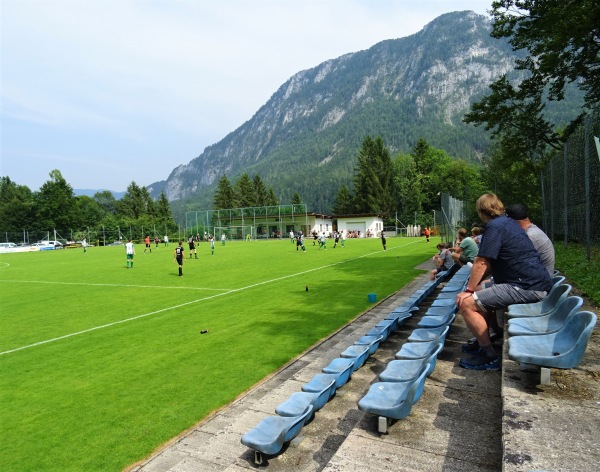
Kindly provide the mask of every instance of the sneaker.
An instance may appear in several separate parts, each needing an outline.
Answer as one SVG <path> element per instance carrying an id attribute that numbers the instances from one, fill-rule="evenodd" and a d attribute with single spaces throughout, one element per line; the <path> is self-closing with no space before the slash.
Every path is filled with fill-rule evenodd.
<path id="1" fill-rule="evenodd" d="M 467 343 L 465 343 L 461 346 L 461 350 L 466 353 L 474 354 L 480 350 L 480 346 L 476 338 L 470 338 Z"/>
<path id="2" fill-rule="evenodd" d="M 468 357 L 462 358 L 459 363 L 460 366 L 466 369 L 477 370 L 500 370 L 500 360 L 498 356 L 491 357 L 481 350 L 480 350 L 472 356 Z"/>

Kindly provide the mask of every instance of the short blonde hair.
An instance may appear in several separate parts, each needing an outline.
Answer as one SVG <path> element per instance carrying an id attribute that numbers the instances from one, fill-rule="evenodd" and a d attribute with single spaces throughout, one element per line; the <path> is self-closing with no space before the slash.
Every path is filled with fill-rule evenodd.
<path id="1" fill-rule="evenodd" d="M 491 218 L 495 218 L 504 214 L 505 212 L 505 208 L 503 204 L 500 200 L 495 194 L 491 193 L 486 193 L 479 197 L 476 203 L 476 210 L 481 213 L 485 214 Z"/>

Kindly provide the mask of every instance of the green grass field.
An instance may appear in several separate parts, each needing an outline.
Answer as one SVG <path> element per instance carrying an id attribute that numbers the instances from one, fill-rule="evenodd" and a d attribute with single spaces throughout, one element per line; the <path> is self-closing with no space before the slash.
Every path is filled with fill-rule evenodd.
<path id="1" fill-rule="evenodd" d="M 124 247 L 90 248 L 85 255 L 81 249 L 0 255 L 1 310 L 0 315 L 0 471 L 96 470 L 117 471 L 147 456 L 160 445 L 185 430 L 369 308 L 367 293 L 376 293 L 379 300 L 396 291 L 422 272 L 414 268 L 435 253 L 435 239 L 430 245 L 418 238 L 389 238 L 387 252 L 383 252 L 379 240 L 347 240 L 345 248 L 334 248 L 331 240 L 326 252 L 308 243 L 306 253 L 298 253 L 289 240 L 218 243 L 213 257 L 207 243 L 200 244 L 197 260 L 185 260 L 183 277 L 178 277 L 173 257 L 174 243 L 145 255 L 139 244 L 133 269 L 126 269 Z"/>

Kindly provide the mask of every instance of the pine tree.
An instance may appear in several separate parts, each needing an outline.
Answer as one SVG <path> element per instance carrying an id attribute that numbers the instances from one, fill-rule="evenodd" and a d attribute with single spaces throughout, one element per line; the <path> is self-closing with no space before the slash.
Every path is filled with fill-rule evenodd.
<path id="1" fill-rule="evenodd" d="M 244 173 L 235 183 L 235 192 L 237 207 L 243 208 L 256 206 L 255 202 L 254 187 L 253 183 L 248 174 Z"/>
<path id="2" fill-rule="evenodd" d="M 235 205 L 235 199 L 234 190 L 229 180 L 225 174 L 219 180 L 217 190 L 214 196 L 213 203 L 214 209 L 224 209 L 233 208 Z"/>

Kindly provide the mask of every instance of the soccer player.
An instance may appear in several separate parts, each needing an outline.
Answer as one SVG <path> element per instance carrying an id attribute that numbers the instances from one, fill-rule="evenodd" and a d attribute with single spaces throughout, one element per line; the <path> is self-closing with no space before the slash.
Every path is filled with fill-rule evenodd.
<path id="1" fill-rule="evenodd" d="M 226 241 L 226 235 L 224 232 L 221 237 L 222 246 L 224 246 Z"/>
<path id="2" fill-rule="evenodd" d="M 184 254 L 185 250 L 184 250 L 182 241 L 179 241 L 179 245 L 176 248 L 174 252 L 174 261 L 178 263 L 179 269 L 179 276 L 183 276 L 182 268 L 184 259 Z"/>
<path id="3" fill-rule="evenodd" d="M 145 246 L 144 253 L 146 253 L 146 251 L 148 248 L 151 254 L 152 250 L 151 249 L 150 238 L 148 234 L 145 239 Z"/>
<path id="4" fill-rule="evenodd" d="M 169 242 L 168 235 L 165 235 L 164 238 L 164 246 L 167 247 Z"/>
<path id="5" fill-rule="evenodd" d="M 131 238 L 130 238 L 126 244 L 126 268 L 133 268 L 133 261 L 135 253 L 135 250 L 134 245 Z"/>
<path id="6" fill-rule="evenodd" d="M 214 255 L 215 243 L 214 236 L 212 235 L 210 235 L 210 241 L 211 251 L 211 255 Z"/>
<path id="7" fill-rule="evenodd" d="M 195 244 L 194 237 L 191 235 L 188 240 L 189 250 L 190 250 L 190 254 L 189 258 L 191 259 L 192 257 L 192 253 L 196 254 L 195 255 L 196 260 L 197 258 L 197 256 Z"/>
<path id="8" fill-rule="evenodd" d="M 82 242 L 82 246 L 84 250 L 84 255 L 87 251 L 87 242 L 85 238 L 84 238 Z"/>
<path id="9" fill-rule="evenodd" d="M 381 240 L 384 252 L 385 250 L 386 252 L 386 238 L 384 233 L 382 230 L 381 235 Z"/>

